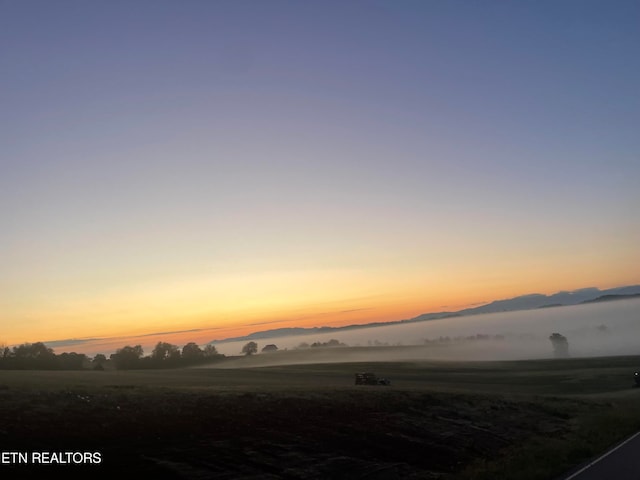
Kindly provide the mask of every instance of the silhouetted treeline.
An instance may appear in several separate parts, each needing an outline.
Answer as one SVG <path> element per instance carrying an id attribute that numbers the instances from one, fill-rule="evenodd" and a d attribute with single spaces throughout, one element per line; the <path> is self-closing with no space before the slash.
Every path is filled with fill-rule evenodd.
<path id="1" fill-rule="evenodd" d="M 27 343 L 15 346 L 13 348 L 5 347 L 2 351 L 0 357 L 0 369 L 30 369 L 53 370 L 78 370 L 84 368 L 88 361 L 88 357 L 86 355 L 73 352 L 56 355 L 52 349 L 40 342 L 34 343 Z"/>
<path id="2" fill-rule="evenodd" d="M 161 368 L 172 368 L 207 363 L 224 358 L 224 355 L 219 354 L 214 346 L 208 345 L 203 349 L 193 342 L 186 344 L 181 350 L 178 346 L 159 341 L 150 356 L 145 356 L 141 345 L 123 347 L 110 356 L 110 361 L 102 354 L 97 354 L 92 360 L 86 355 L 73 352 L 57 354 L 42 342 L 26 343 L 12 347 L 0 348 L 0 369 L 24 370 L 28 369 L 39 370 L 79 370 L 86 369 L 103 370 L 107 367 L 120 369 Z"/>
<path id="3" fill-rule="evenodd" d="M 145 356 L 141 345 L 123 347 L 110 356 L 110 359 L 113 363 L 116 369 L 139 369 L 172 368 L 207 363 L 224 358 L 224 355 L 218 353 L 216 349 L 213 345 L 206 345 L 204 349 L 192 342 L 187 344 L 180 350 L 178 346 L 164 342 L 159 342 L 154 348 L 150 356 Z"/>
<path id="4" fill-rule="evenodd" d="M 347 347 L 348 345 L 339 341 L 335 339 L 331 339 L 327 342 L 315 342 L 309 345 L 308 343 L 304 342 L 300 343 L 297 348 L 299 349 L 310 348 L 321 348 L 330 347 L 328 348 L 337 347 Z"/>

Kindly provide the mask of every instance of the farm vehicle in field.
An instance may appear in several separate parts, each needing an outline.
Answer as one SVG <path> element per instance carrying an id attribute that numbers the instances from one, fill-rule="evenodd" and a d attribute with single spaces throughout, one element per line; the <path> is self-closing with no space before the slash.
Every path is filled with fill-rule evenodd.
<path id="1" fill-rule="evenodd" d="M 390 380 L 383 378 L 378 378 L 375 374 L 371 373 L 355 373 L 355 385 L 383 385 L 387 386 L 391 384 Z"/>

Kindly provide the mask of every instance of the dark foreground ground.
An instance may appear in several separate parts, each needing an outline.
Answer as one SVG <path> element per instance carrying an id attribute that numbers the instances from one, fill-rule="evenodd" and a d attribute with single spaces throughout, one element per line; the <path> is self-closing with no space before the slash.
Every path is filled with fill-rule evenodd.
<path id="1" fill-rule="evenodd" d="M 393 386 L 352 386 L 352 373 L 366 366 L 351 364 L 217 370 L 209 369 L 133 372 L 0 372 L 0 452 L 5 452 L 0 467 L 2 479 L 60 472 L 70 478 L 101 476 L 207 479 L 263 479 L 267 478 L 351 479 L 550 478 L 587 459 L 640 426 L 639 410 L 633 406 L 640 392 L 631 388 L 626 372 L 638 358 L 563 362 L 517 362 L 482 364 L 379 364 L 378 368 L 392 374 Z M 6 452 L 100 452 L 100 464 L 33 465 L 11 461 Z"/>
<path id="2" fill-rule="evenodd" d="M 534 433 L 561 434 L 567 427 L 564 414 L 551 414 L 533 403 L 500 401 L 459 395 L 439 395 L 424 393 L 347 391 L 287 394 L 265 393 L 245 393 L 211 394 L 179 392 L 147 393 L 149 394 L 113 392 L 82 396 L 74 392 L 21 393 L 3 392 L 2 443 L 17 451 L 100 451 L 105 463 L 91 469 L 116 473 L 124 469 L 128 475 L 159 475 L 180 478 L 438 478 L 441 474 L 451 472 L 475 458 L 495 455 L 501 449 Z M 25 468 L 17 464 L 13 469 L 17 474 Z"/>

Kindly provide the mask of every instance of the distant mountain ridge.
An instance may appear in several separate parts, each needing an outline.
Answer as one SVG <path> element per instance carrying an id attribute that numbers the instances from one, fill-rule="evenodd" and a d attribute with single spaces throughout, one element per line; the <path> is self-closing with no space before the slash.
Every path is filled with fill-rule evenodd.
<path id="1" fill-rule="evenodd" d="M 469 315 L 487 313 L 495 313 L 507 311 L 525 310 L 555 306 L 565 306 L 574 305 L 591 302 L 603 297 L 615 296 L 620 297 L 627 297 L 640 294 L 640 285 L 634 285 L 603 290 L 593 287 L 581 289 L 573 291 L 561 291 L 552 295 L 532 294 L 515 297 L 510 299 L 498 300 L 482 306 L 468 309 L 461 310 L 455 313 L 461 315 Z M 429 320 L 429 314 L 419 316 L 411 320 L 422 319 Z"/>
<path id="2" fill-rule="evenodd" d="M 211 344 L 238 341 L 259 340 L 278 337 L 300 335 L 329 333 L 349 330 L 418 322 L 454 317 L 503 312 L 575 305 L 635 298 L 640 298 L 640 285 L 634 285 L 603 290 L 593 287 L 570 291 L 561 291 L 551 295 L 537 294 L 530 294 L 502 300 L 497 300 L 482 306 L 451 312 L 442 312 L 426 313 L 410 319 L 335 327 L 326 326 L 305 328 L 301 327 L 283 328 L 254 332 L 249 335 L 210 341 Z"/>
<path id="3" fill-rule="evenodd" d="M 585 301 L 581 303 L 594 303 L 611 301 L 628 299 L 633 298 L 640 298 L 640 294 L 622 294 L 624 295 L 616 294 L 609 295 L 604 295 L 591 300 Z"/>

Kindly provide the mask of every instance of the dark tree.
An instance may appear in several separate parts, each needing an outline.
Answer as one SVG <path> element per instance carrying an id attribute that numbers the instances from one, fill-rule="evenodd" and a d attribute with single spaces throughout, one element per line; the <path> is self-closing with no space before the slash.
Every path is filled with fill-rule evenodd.
<path id="1" fill-rule="evenodd" d="M 154 348 L 151 355 L 151 359 L 155 362 L 168 362 L 175 361 L 180 358 L 180 352 L 179 348 L 175 345 L 165 342 L 159 342 Z"/>
<path id="2" fill-rule="evenodd" d="M 204 349 L 203 352 L 205 358 L 209 358 L 218 356 L 219 354 L 215 346 L 211 344 L 207 344 Z"/>
<path id="3" fill-rule="evenodd" d="M 182 348 L 182 356 L 183 360 L 187 363 L 194 363 L 198 361 L 204 357 L 204 352 L 195 342 L 191 342 L 187 344 Z"/>
<path id="4" fill-rule="evenodd" d="M 39 369 L 53 369 L 57 368 L 56 361 L 56 356 L 51 348 L 46 347 L 46 345 L 40 342 L 37 342 L 32 344 L 28 343 L 23 344 L 13 347 L 11 356 L 16 368 Z"/>
<path id="5" fill-rule="evenodd" d="M 99 364 L 104 364 L 107 360 L 106 356 L 103 354 L 96 354 L 93 359 L 92 362 L 94 365 Z"/>
<path id="6" fill-rule="evenodd" d="M 92 368 L 95 370 L 104 370 L 104 365 L 107 361 L 106 355 L 102 354 L 96 354 L 92 361 Z"/>
<path id="7" fill-rule="evenodd" d="M 242 353 L 243 353 L 248 356 L 257 353 L 258 349 L 258 346 L 256 342 L 251 341 L 246 344 L 242 349 Z"/>
<path id="8" fill-rule="evenodd" d="M 551 341 L 554 352 L 554 355 L 558 358 L 565 358 L 569 356 L 569 347 L 567 338 L 559 333 L 553 333 L 549 338 L 550 342 Z"/>
<path id="9" fill-rule="evenodd" d="M 79 354 L 75 352 L 69 353 L 65 352 L 57 356 L 58 369 L 67 370 L 79 370 L 84 368 L 84 363 L 88 360 L 86 354 Z"/>
<path id="10" fill-rule="evenodd" d="M 111 355 L 110 357 L 117 369 L 132 369 L 140 367 L 141 361 L 140 361 L 143 354 L 143 350 L 140 344 L 133 347 L 126 346 L 116 351 L 116 353 Z"/>

